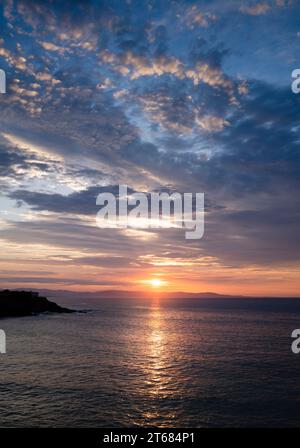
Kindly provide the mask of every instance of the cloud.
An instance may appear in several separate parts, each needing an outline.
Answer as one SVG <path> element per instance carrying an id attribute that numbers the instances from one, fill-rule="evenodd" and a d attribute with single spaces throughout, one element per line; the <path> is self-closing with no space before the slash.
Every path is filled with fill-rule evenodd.
<path id="1" fill-rule="evenodd" d="M 26 157 L 15 150 L 13 148 L 9 149 L 2 142 L 0 145 L 0 176 L 4 176 L 4 177 L 12 175 L 14 176 L 18 176 L 18 169 L 28 167 L 28 164 L 26 162 Z M 20 177 L 23 174 L 19 174 Z"/>
<path id="2" fill-rule="evenodd" d="M 100 55 L 100 60 L 107 64 L 111 64 L 115 70 L 124 76 L 128 76 L 130 79 L 135 80 L 141 77 L 145 77 L 169 75 L 174 76 L 182 80 L 186 78 L 192 80 L 195 86 L 202 82 L 212 87 L 226 90 L 232 98 L 233 97 L 234 84 L 228 77 L 222 73 L 221 68 L 216 66 L 214 67 L 210 66 L 208 62 L 204 61 L 198 62 L 194 67 L 188 68 L 183 62 L 176 58 L 168 58 L 164 56 L 156 57 L 149 59 L 144 56 L 135 55 L 131 52 L 127 52 L 121 55 L 114 54 L 104 50 Z"/>
<path id="3" fill-rule="evenodd" d="M 151 93 L 147 93 L 138 97 L 142 107 L 143 112 L 146 114 L 148 119 L 173 132 L 174 131 L 180 134 L 189 134 L 197 130 L 198 127 L 209 132 L 219 132 L 226 126 L 230 124 L 226 119 L 208 114 L 200 110 L 190 96 L 182 92 L 182 89 L 178 92 L 174 89 L 164 88 L 159 91 Z"/>
<path id="4" fill-rule="evenodd" d="M 92 215 L 96 216 L 97 211 L 99 210 L 99 206 L 96 205 L 96 199 L 99 193 L 110 192 L 114 194 L 118 194 L 118 186 L 111 186 L 107 187 L 99 186 L 94 186 L 84 190 L 72 193 L 67 195 L 33 192 L 24 190 L 17 190 L 11 193 L 10 197 L 19 201 L 21 200 L 25 202 L 35 210 L 45 210 L 57 213 L 66 213 L 77 214 Z"/>
<path id="5" fill-rule="evenodd" d="M 160 56 L 151 60 L 143 56 L 136 55 L 129 51 L 124 53 L 121 55 L 114 54 L 106 50 L 100 53 L 100 60 L 107 64 L 112 64 L 115 70 L 121 74 L 126 76 L 127 74 L 133 80 L 137 79 L 144 76 L 161 76 L 165 74 L 169 74 L 174 75 L 180 78 L 184 76 L 182 69 L 182 64 L 177 58 L 168 58 L 164 56 Z"/>
<path id="6" fill-rule="evenodd" d="M 230 123 L 228 121 L 223 118 L 222 118 L 206 115 L 200 116 L 202 115 L 197 115 L 195 120 L 198 125 L 202 128 L 208 131 L 213 132 L 217 132 L 223 130 L 226 125 L 227 127 Z"/>
<path id="7" fill-rule="evenodd" d="M 124 286 L 129 283 L 115 281 L 111 280 L 103 281 L 100 280 L 96 281 L 92 279 L 67 278 L 65 278 L 48 276 L 44 277 L 37 276 L 35 277 L 30 276 L 22 277 L 16 277 L 12 276 L 6 277 L 0 276 L 0 282 L 8 284 L 51 284 L 59 285 L 76 286 L 82 285 L 91 286 Z"/>
<path id="8" fill-rule="evenodd" d="M 56 52 L 60 54 L 64 54 L 68 49 L 64 47 L 60 46 L 57 45 L 51 42 L 49 42 L 39 41 L 40 44 L 45 50 L 53 52 Z"/>
<path id="9" fill-rule="evenodd" d="M 273 9 L 278 8 L 288 8 L 294 5 L 294 0 L 271 0 L 268 2 L 258 2 L 253 4 L 253 3 L 243 5 L 240 7 L 240 11 L 245 14 L 256 16 L 264 15 L 269 12 Z"/>
<path id="10" fill-rule="evenodd" d="M 218 19 L 216 15 L 209 12 L 201 12 L 197 6 L 193 5 L 187 9 L 186 15 L 183 20 L 186 22 L 189 27 L 193 29 L 193 28 L 198 26 L 206 28 L 210 25 L 209 24 L 214 22 Z"/>
<path id="11" fill-rule="evenodd" d="M 289 37 L 298 31 L 289 18 L 297 15 L 297 4 L 280 0 L 265 2 L 244 2 L 241 11 L 235 2 L 215 2 L 192 5 L 176 1 L 171 9 L 167 3 L 91 2 L 66 2 L 62 4 L 18 1 L 5 3 L 0 51 L 1 64 L 8 74 L 8 94 L 1 97 L 1 120 L 0 169 L 2 190 L 5 195 L 1 217 L 1 242 L 5 260 L 33 263 L 40 274 L 29 276 L 34 283 L 47 277 L 40 271 L 50 264 L 53 288 L 62 268 L 66 281 L 112 281 L 159 270 L 197 284 L 200 274 L 216 282 L 238 281 L 238 269 L 246 269 L 240 275 L 251 283 L 265 271 L 271 282 L 280 263 L 290 265 L 291 275 L 281 267 L 284 278 L 291 279 L 299 261 L 299 239 L 297 232 L 299 213 L 295 192 L 299 190 L 299 136 L 300 110 L 298 97 L 290 92 L 289 81 L 296 49 Z M 100 231 L 92 221 L 98 209 L 94 200 L 100 191 L 111 191 L 118 183 L 126 183 L 138 191 L 167 188 L 180 191 L 204 191 L 206 195 L 206 228 L 204 240 L 186 243 L 182 234 L 175 231 Z M 16 266 L 10 279 L 21 277 Z M 251 22 L 250 31 L 248 15 L 260 16 Z M 276 8 L 277 15 L 268 14 Z M 248 274 L 260 269 L 260 274 Z"/>
<path id="12" fill-rule="evenodd" d="M 23 55 L 14 54 L 10 51 L 4 47 L 4 40 L 0 38 L 0 57 L 3 57 L 7 63 L 13 67 L 17 70 L 22 71 L 27 71 L 28 69 L 27 65 L 26 64 L 27 60 L 26 59 Z"/>
<path id="13" fill-rule="evenodd" d="M 246 14 L 256 16 L 260 15 L 265 14 L 272 8 L 266 3 L 258 3 L 252 6 L 242 6 L 240 7 L 240 11 Z"/>

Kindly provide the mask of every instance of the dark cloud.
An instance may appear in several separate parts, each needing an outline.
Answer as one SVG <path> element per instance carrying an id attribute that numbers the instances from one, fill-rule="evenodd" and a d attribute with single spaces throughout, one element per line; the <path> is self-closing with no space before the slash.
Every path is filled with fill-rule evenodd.
<path id="1" fill-rule="evenodd" d="M 17 175 L 16 170 L 19 166 L 20 167 L 24 168 L 29 166 L 26 163 L 26 158 L 17 152 L 12 149 L 10 150 L 6 147 L 5 146 L 0 144 L 0 176 L 8 176 L 12 175 L 16 176 Z"/>
<path id="2" fill-rule="evenodd" d="M 108 192 L 113 194 L 118 197 L 119 185 L 105 187 L 97 186 L 67 195 L 44 193 L 34 192 L 26 190 L 17 190 L 10 194 L 10 197 L 19 201 L 24 201 L 35 210 L 45 210 L 58 213 L 69 213 L 73 214 L 96 215 L 96 214 L 100 207 L 96 205 L 96 199 L 99 194 Z M 133 191 L 132 189 L 128 189 L 129 193 Z"/>
<path id="3" fill-rule="evenodd" d="M 0 277 L 0 282 L 4 283 L 15 284 L 28 284 L 26 283 L 35 284 L 62 284 L 68 286 L 79 286 L 83 285 L 90 286 L 90 285 L 95 286 L 125 286 L 129 284 L 124 282 L 119 282 L 111 280 L 107 281 L 96 281 L 89 279 L 85 280 L 76 278 L 72 278 L 48 277 L 29 277 L 31 276 L 23 277 L 14 277 L 8 276 L 10 277 Z"/>

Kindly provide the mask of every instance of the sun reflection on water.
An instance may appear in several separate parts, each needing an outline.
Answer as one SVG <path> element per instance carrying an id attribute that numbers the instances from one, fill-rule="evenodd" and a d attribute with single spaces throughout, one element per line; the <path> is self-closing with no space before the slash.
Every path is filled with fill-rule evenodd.
<path id="1" fill-rule="evenodd" d="M 144 392 L 148 398 L 149 407 L 143 411 L 143 418 L 147 421 L 159 421 L 163 416 L 171 421 L 174 417 L 174 412 L 169 409 L 166 413 L 162 413 L 162 402 L 166 399 L 171 398 L 173 393 L 172 380 L 172 363 L 170 359 L 169 346 L 168 328 L 166 328 L 166 322 L 164 313 L 161 308 L 159 299 L 155 299 L 151 307 L 147 328 L 147 331 L 144 349 L 144 355 L 148 361 L 144 368 L 144 373 L 145 377 L 144 384 L 145 385 Z"/>
<path id="2" fill-rule="evenodd" d="M 160 309 L 159 304 L 152 307 L 150 320 L 149 325 L 150 331 L 148 341 L 148 349 L 150 362 L 149 377 L 148 384 L 152 386 L 149 392 L 152 395 L 158 396 L 162 394 L 166 386 L 166 378 L 163 373 L 166 366 L 165 340 L 165 336 L 163 332 L 163 323 Z"/>

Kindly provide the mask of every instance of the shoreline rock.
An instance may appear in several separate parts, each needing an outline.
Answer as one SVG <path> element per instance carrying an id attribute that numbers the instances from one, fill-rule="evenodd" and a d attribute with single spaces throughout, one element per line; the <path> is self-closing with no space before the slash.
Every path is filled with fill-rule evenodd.
<path id="1" fill-rule="evenodd" d="M 9 317 L 20 317 L 36 315 L 47 312 L 56 313 L 74 313 L 76 310 L 69 309 L 58 305 L 54 302 L 49 301 L 46 297 L 40 296 L 38 292 L 24 291 L 20 291 L 2 290 L 0 293 L 0 318 Z"/>

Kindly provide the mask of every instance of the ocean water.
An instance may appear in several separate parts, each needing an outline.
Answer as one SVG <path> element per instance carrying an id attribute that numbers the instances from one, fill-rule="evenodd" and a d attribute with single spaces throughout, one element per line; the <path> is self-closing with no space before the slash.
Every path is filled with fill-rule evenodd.
<path id="1" fill-rule="evenodd" d="M 300 301 L 283 299 L 185 300 L 114 300 L 81 301 L 55 300 L 62 305 L 90 310 L 86 313 L 48 315 L 0 320 L 0 327 L 7 333 L 7 354 L 0 355 L 0 427 L 128 427 L 140 426 L 173 427 L 236 427 L 255 426 L 278 427 L 300 426 L 300 356 L 291 352 L 291 331 L 300 327 Z"/>

